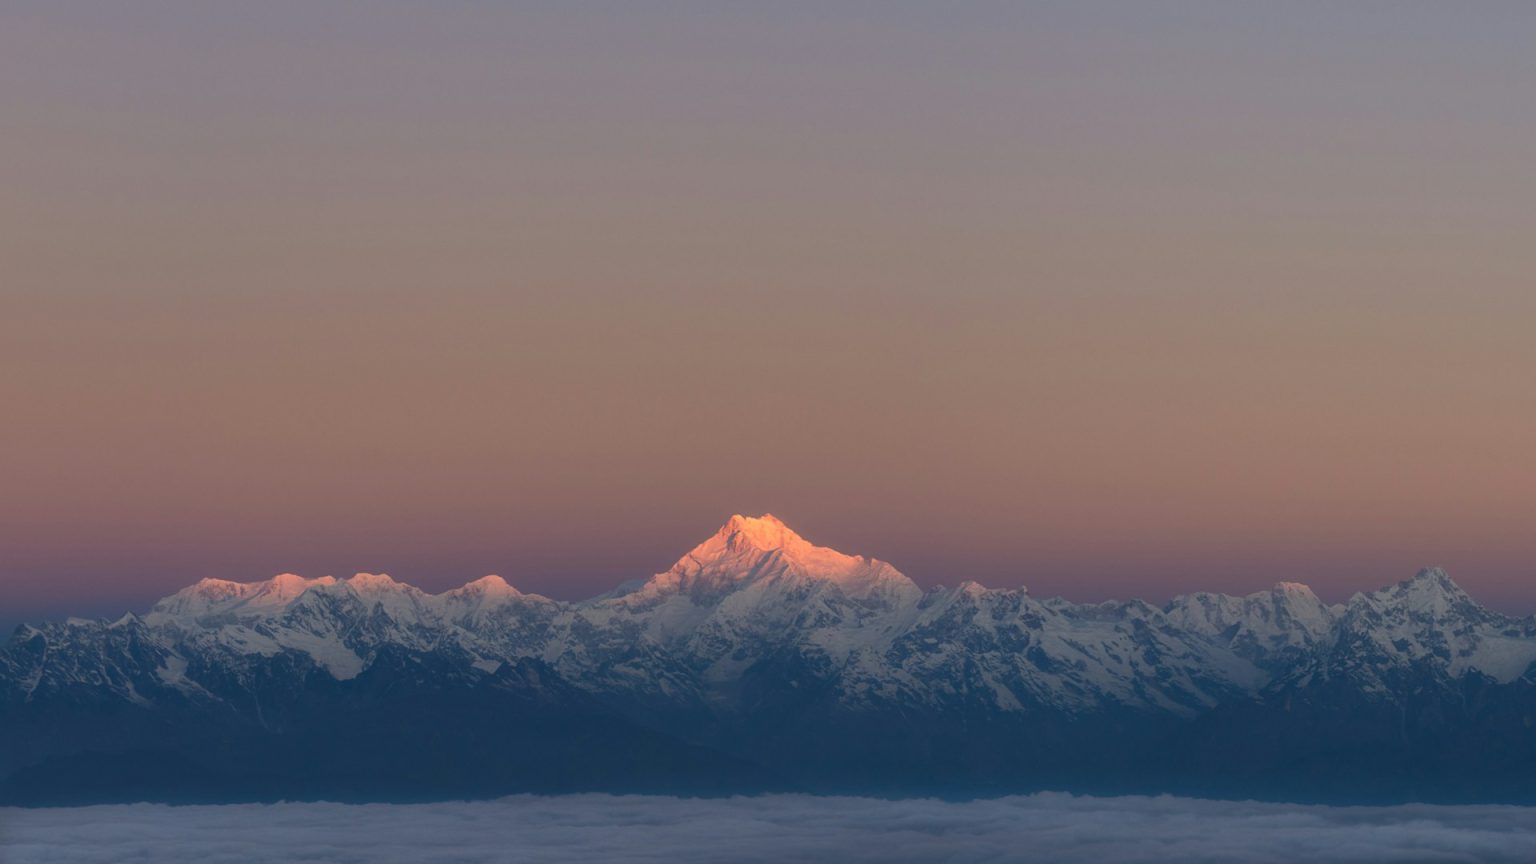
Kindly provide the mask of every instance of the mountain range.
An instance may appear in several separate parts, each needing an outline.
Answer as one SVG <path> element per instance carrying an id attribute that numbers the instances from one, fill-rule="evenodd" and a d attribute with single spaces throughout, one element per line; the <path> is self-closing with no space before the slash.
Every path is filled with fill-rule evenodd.
<path id="1" fill-rule="evenodd" d="M 413 799 L 582 790 L 717 793 L 788 790 L 968 796 L 1050 788 L 1089 792 L 1153 792 L 1336 802 L 1536 800 L 1536 619 L 1506 617 L 1480 606 L 1438 568 L 1332 606 L 1296 582 L 1244 597 L 1196 592 L 1157 606 L 1135 600 L 1084 605 L 968 583 L 924 590 L 887 563 L 814 546 L 774 517 L 734 517 L 665 572 L 574 603 L 523 593 L 494 575 L 434 596 L 380 574 L 311 579 L 288 574 L 252 584 L 205 578 L 136 615 L 20 626 L 0 652 L 0 802 L 32 804 L 130 800 Z"/>

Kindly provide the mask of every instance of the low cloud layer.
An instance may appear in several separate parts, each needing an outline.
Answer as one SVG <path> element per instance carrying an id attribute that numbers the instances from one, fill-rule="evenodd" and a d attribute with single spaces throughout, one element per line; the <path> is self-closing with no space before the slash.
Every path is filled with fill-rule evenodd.
<path id="1" fill-rule="evenodd" d="M 406 805 L 279 804 L 178 807 L 145 804 L 34 810 L 0 809 L 0 863 L 103 864 L 110 862 L 249 864 L 256 862 L 314 862 L 318 864 L 473 864 L 502 861 L 661 864 L 677 862 L 1031 862 L 1121 864 L 1140 862 L 1392 862 L 1536 862 L 1536 808 L 1494 806 L 1342 808 L 1138 797 L 1096 798 L 1042 794 L 961 803 L 788 795 L 705 800 L 642 796 L 517 796 L 493 801 Z"/>

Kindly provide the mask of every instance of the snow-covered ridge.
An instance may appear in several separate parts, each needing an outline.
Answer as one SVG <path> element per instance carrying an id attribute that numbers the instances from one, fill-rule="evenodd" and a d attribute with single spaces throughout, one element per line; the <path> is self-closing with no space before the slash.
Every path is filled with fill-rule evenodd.
<path id="1" fill-rule="evenodd" d="M 759 517 L 734 516 L 711 537 L 683 556 L 673 567 L 637 585 L 637 592 L 649 597 L 680 591 L 730 591 L 752 582 L 785 579 L 832 583 L 849 596 L 865 597 L 883 590 L 908 594 L 921 593 L 914 583 L 886 562 L 850 555 L 810 543 L 770 513 Z M 157 602 L 146 617 L 157 622 L 172 619 L 189 620 L 225 616 L 240 618 L 277 616 L 309 590 L 365 598 L 397 594 L 411 596 L 425 608 L 447 611 L 472 596 L 484 600 L 526 598 L 553 603 L 549 598 L 523 594 L 498 575 L 489 575 L 439 594 L 430 594 L 386 575 L 361 572 L 342 580 L 327 576 L 309 579 L 289 573 L 250 583 L 206 578 Z"/>
<path id="2" fill-rule="evenodd" d="M 282 574 L 267 580 L 243 583 L 217 579 L 204 579 L 157 602 L 143 618 L 147 621 L 157 623 L 174 621 L 188 623 L 220 618 L 249 619 L 278 617 L 309 593 L 376 601 L 394 604 L 401 598 L 408 598 L 426 608 L 450 609 L 470 598 L 480 601 L 524 596 L 498 575 L 489 575 L 435 596 L 393 579 L 388 574 L 360 573 L 341 581 L 329 576 L 308 579 L 294 574 Z"/>
<path id="3" fill-rule="evenodd" d="M 1044 706 L 1075 712 L 1118 706 L 1185 715 L 1287 682 L 1340 675 L 1378 689 L 1400 669 L 1427 668 L 1449 677 L 1478 673 L 1505 683 L 1526 674 L 1536 658 L 1536 621 L 1501 616 L 1479 606 L 1438 568 L 1339 605 L 1324 604 L 1307 586 L 1290 582 L 1244 597 L 1208 593 L 1184 594 L 1160 608 L 1140 601 L 1079 604 L 971 583 L 923 590 L 889 564 L 814 545 L 773 516 L 735 516 L 660 575 L 598 597 L 570 603 L 521 592 L 496 575 L 433 595 L 379 573 L 307 579 L 290 573 L 248 584 L 207 578 L 162 600 L 146 615 L 109 623 L 78 621 L 19 631 L 0 661 L 0 687 L 12 679 L 24 688 L 97 682 L 136 700 L 150 686 L 202 693 L 198 677 L 220 669 L 237 675 L 280 656 L 299 658 L 342 680 L 358 676 L 389 645 L 449 658 L 474 674 L 489 674 L 523 657 L 545 662 L 575 685 L 606 699 L 736 709 L 745 675 L 788 662 L 831 681 L 839 703 L 852 707 L 969 705 L 1012 713 Z"/>

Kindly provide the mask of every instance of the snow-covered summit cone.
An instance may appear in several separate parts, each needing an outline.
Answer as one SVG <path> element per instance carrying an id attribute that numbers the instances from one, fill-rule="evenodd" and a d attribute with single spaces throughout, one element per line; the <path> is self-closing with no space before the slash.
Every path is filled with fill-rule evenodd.
<path id="1" fill-rule="evenodd" d="M 1395 628 L 1424 629 L 1453 632 L 1472 625 L 1503 621 L 1504 617 L 1485 608 L 1472 599 L 1441 567 L 1421 569 L 1414 577 L 1376 590 L 1354 595 L 1345 607 L 1345 624 L 1368 622 L 1373 628 L 1384 624 Z"/>
<path id="2" fill-rule="evenodd" d="M 773 515 L 750 517 L 734 514 L 716 533 L 681 558 L 673 567 L 647 581 L 641 590 L 652 593 L 684 592 L 701 595 L 730 591 L 752 583 L 767 581 L 798 581 L 825 582 L 835 585 L 848 597 L 862 599 L 881 594 L 917 599 L 922 593 L 912 581 L 886 562 L 860 556 L 852 556 L 810 543 Z"/>
<path id="3" fill-rule="evenodd" d="M 1491 614 L 1467 594 L 1442 568 L 1432 567 L 1421 570 L 1412 578 L 1364 595 L 1369 600 L 1385 605 L 1399 606 L 1417 615 L 1434 618 L 1456 615 L 1480 618 Z"/>
<path id="4" fill-rule="evenodd" d="M 457 604 L 476 605 L 495 602 L 500 600 L 524 596 L 522 592 L 498 575 L 491 574 L 469 582 L 462 586 L 445 592 L 437 597 L 440 601 Z"/>
<path id="5" fill-rule="evenodd" d="M 497 575 L 490 575 L 436 596 L 433 600 L 445 620 L 463 630 L 456 637 L 469 649 L 484 657 L 508 658 L 539 655 L 548 644 L 554 619 L 567 605 L 541 595 L 522 592 Z"/>
<path id="6" fill-rule="evenodd" d="M 474 626 L 488 619 L 515 614 L 515 610 L 533 607 L 548 607 L 552 610 L 561 604 L 541 595 L 524 593 L 510 584 L 502 576 L 491 574 L 431 598 L 433 605 L 450 620 L 463 626 Z"/>
<path id="7" fill-rule="evenodd" d="M 609 660 L 622 656 L 626 663 L 640 664 L 624 680 L 670 680 L 669 664 L 680 662 L 707 682 L 729 681 L 759 659 L 791 646 L 840 659 L 860 645 L 885 638 L 913 615 L 924 592 L 889 564 L 813 545 L 773 516 L 735 516 L 666 571 L 629 590 L 575 606 L 568 632 L 588 632 L 583 651 L 564 653 L 556 667 L 580 676 L 570 664 L 600 662 L 602 669 L 620 669 Z"/>
<path id="8" fill-rule="evenodd" d="M 1346 606 L 1340 619 L 1337 651 L 1332 659 L 1335 670 L 1377 681 L 1387 670 L 1426 664 L 1456 678 L 1473 669 L 1505 683 L 1523 675 L 1536 659 L 1536 620 L 1510 618 L 1482 607 L 1457 585 L 1442 568 L 1421 569 L 1413 578 L 1378 590 L 1355 595 Z"/>

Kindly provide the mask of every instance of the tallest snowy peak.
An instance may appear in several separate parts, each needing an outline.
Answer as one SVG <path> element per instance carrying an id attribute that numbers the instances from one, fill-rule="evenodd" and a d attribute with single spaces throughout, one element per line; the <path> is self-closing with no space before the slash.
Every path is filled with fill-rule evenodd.
<path id="1" fill-rule="evenodd" d="M 837 570 L 860 564 L 871 564 L 870 559 L 847 555 L 832 549 L 815 545 L 801 536 L 776 517 L 768 513 L 754 518 L 738 514 L 733 516 L 710 538 L 690 552 L 679 564 L 687 563 L 755 561 L 762 556 L 771 554 L 780 559 L 812 571 Z"/>
<path id="2" fill-rule="evenodd" d="M 762 550 L 813 548 L 811 544 L 770 513 L 755 518 L 736 514 L 729 519 L 716 535 L 727 546 L 734 548 L 749 547 Z"/>
<path id="3" fill-rule="evenodd" d="M 849 555 L 809 542 L 771 514 L 754 517 L 733 515 L 715 534 L 692 550 L 667 571 L 649 581 L 650 589 L 662 591 L 724 588 L 762 580 L 801 579 L 832 582 L 853 596 L 864 596 L 883 586 L 902 593 L 919 592 L 914 584 L 890 565 L 873 559 Z"/>

